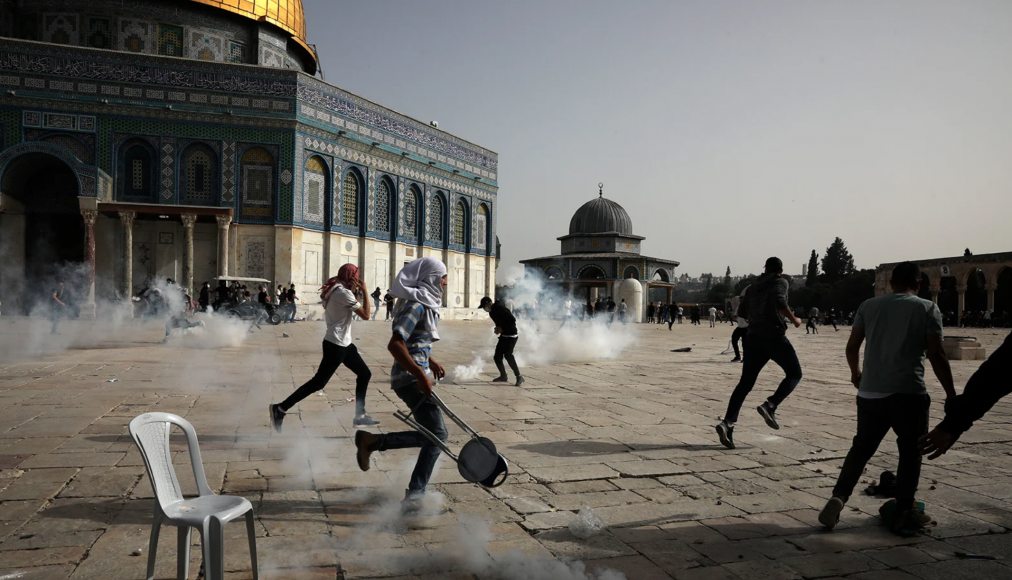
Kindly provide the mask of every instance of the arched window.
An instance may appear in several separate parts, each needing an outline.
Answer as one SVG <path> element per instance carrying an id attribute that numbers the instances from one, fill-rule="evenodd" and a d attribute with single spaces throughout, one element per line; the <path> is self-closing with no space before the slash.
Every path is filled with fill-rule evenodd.
<path id="1" fill-rule="evenodd" d="M 305 163 L 303 182 L 303 197 L 304 219 L 308 222 L 323 224 L 324 220 L 324 202 L 327 185 L 327 167 L 323 159 L 318 156 L 312 156 Z"/>
<path id="2" fill-rule="evenodd" d="M 451 243 L 458 245 L 465 245 L 466 236 L 466 209 L 463 201 L 461 200 L 455 203 L 452 223 L 453 229 L 451 239 Z"/>
<path id="3" fill-rule="evenodd" d="M 121 197 L 134 200 L 150 200 L 154 198 L 157 180 L 155 173 L 155 151 L 151 146 L 141 140 L 137 140 L 126 143 L 122 148 L 119 181 L 120 185 L 119 189 Z"/>
<path id="4" fill-rule="evenodd" d="M 376 190 L 375 209 L 375 225 L 377 231 L 387 232 L 390 228 L 390 211 L 391 201 L 394 189 L 392 182 L 388 178 L 382 177 Z"/>
<path id="5" fill-rule="evenodd" d="M 633 266 L 627 266 L 624 271 L 623 278 L 628 279 L 639 279 L 639 272 L 637 268 Z"/>
<path id="6" fill-rule="evenodd" d="M 408 194 L 404 201 L 404 213 L 403 217 L 404 229 L 407 235 L 414 237 L 418 236 L 418 201 L 421 197 L 421 192 L 417 186 L 413 185 L 409 189 Z"/>
<path id="7" fill-rule="evenodd" d="M 545 274 L 548 280 L 560 280 L 564 279 L 564 274 L 562 269 L 557 266 L 550 266 L 545 269 Z"/>
<path id="8" fill-rule="evenodd" d="M 442 194 L 437 192 L 430 200 L 429 204 L 427 220 L 428 230 L 428 239 L 435 242 L 443 242 L 443 238 L 444 208 Z"/>
<path id="9" fill-rule="evenodd" d="M 182 167 L 183 173 L 181 187 L 182 204 L 193 205 L 214 205 L 217 200 L 218 188 L 216 155 L 208 146 L 201 144 L 193 144 L 185 150 L 182 157 Z"/>
<path id="10" fill-rule="evenodd" d="M 353 169 L 349 169 L 344 177 L 342 191 L 341 223 L 345 226 L 358 226 L 358 200 L 361 188 L 361 178 L 357 171 Z"/>
<path id="11" fill-rule="evenodd" d="M 273 199 L 273 180 L 274 158 L 265 148 L 255 147 L 246 151 L 241 158 L 242 194 L 243 213 L 247 216 L 260 217 L 272 217 Z"/>
<path id="12" fill-rule="evenodd" d="M 483 249 L 486 247 L 486 243 L 488 224 L 488 207 L 484 204 L 480 204 L 477 211 L 472 238 L 472 244 L 474 248 Z"/>
<path id="13" fill-rule="evenodd" d="M 579 272 L 577 276 L 578 279 L 587 280 L 595 280 L 604 279 L 606 275 L 603 269 L 595 265 L 589 265 L 582 268 Z"/>

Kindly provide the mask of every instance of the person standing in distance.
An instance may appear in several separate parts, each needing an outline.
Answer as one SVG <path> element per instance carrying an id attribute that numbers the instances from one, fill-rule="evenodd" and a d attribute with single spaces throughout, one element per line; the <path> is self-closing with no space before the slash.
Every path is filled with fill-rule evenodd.
<path id="1" fill-rule="evenodd" d="M 281 403 L 269 405 L 270 422 L 275 431 L 280 432 L 286 412 L 299 402 L 325 386 L 342 363 L 356 375 L 356 388 L 354 425 L 375 425 L 379 423 L 365 413 L 365 403 L 371 372 L 352 341 L 351 328 L 354 314 L 365 320 L 369 320 L 370 304 L 359 276 L 358 267 L 352 264 L 345 264 L 340 269 L 337 276 L 330 278 L 320 290 L 325 311 L 326 331 L 322 344 L 323 356 L 316 374 Z"/>
<path id="2" fill-rule="evenodd" d="M 796 328 L 801 326 L 801 320 L 793 312 L 787 302 L 789 281 L 783 274 L 783 263 L 778 257 L 770 257 L 765 261 L 764 272 L 747 290 L 739 308 L 739 316 L 744 316 L 749 324 L 744 343 L 744 357 L 741 377 L 730 398 L 725 416 L 715 428 L 722 444 L 729 449 L 734 449 L 733 429 L 745 399 L 754 386 L 760 372 L 771 359 L 784 370 L 785 375 L 774 394 L 756 409 L 770 428 L 780 429 L 775 417 L 776 408 L 791 394 L 803 376 L 796 352 L 786 336 L 788 319 Z"/>
<path id="3" fill-rule="evenodd" d="M 518 340 L 518 331 L 515 318 L 511 311 L 500 301 L 493 302 L 491 298 L 487 296 L 481 299 L 479 307 L 489 313 L 491 318 L 495 324 L 494 332 L 499 336 L 494 355 L 494 361 L 500 375 L 491 382 L 508 382 L 508 377 L 503 362 L 504 358 L 516 376 L 516 386 L 520 386 L 524 383 L 524 379 L 520 372 L 513 353 L 516 344 Z"/>
<path id="4" fill-rule="evenodd" d="M 375 309 L 373 313 L 373 320 L 375 320 L 378 315 L 379 308 L 378 307 L 380 299 L 382 295 L 380 288 L 376 287 L 374 291 L 371 294 L 372 299 L 372 304 Z"/>

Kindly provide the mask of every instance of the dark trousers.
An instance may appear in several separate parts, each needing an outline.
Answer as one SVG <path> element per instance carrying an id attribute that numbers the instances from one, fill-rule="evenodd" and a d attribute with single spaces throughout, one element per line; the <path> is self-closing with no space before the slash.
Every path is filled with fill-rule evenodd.
<path id="1" fill-rule="evenodd" d="M 809 334 L 810 330 L 813 333 L 818 334 L 818 330 L 813 318 L 809 318 L 806 324 L 806 334 Z"/>
<path id="2" fill-rule="evenodd" d="M 355 345 L 350 343 L 347 347 L 339 346 L 331 342 L 323 340 L 323 356 L 316 374 L 280 404 L 281 409 L 286 411 L 313 393 L 322 390 L 341 364 L 343 364 L 356 375 L 356 414 L 363 414 L 365 410 L 365 401 L 369 382 L 371 378 L 371 371 L 361 357 Z"/>
<path id="3" fill-rule="evenodd" d="M 1012 333 L 1010 333 L 1003 342 L 973 374 L 968 381 L 962 393 L 947 403 L 945 419 L 939 424 L 939 428 L 957 436 L 969 429 L 973 423 L 989 411 L 998 400 L 1012 392 Z"/>
<path id="4" fill-rule="evenodd" d="M 507 337 L 499 336 L 493 359 L 501 377 L 507 376 L 503 362 L 504 358 L 517 377 L 520 378 L 520 372 L 513 353 L 518 337 Z"/>
<path id="5" fill-rule="evenodd" d="M 738 343 L 741 339 L 744 347 L 744 339 L 747 334 L 747 327 L 737 327 L 733 332 L 731 338 L 731 342 L 734 353 L 736 358 L 740 358 L 741 356 Z"/>
<path id="6" fill-rule="evenodd" d="M 420 493 L 425 491 L 441 449 L 426 437 L 417 431 L 404 431 L 381 435 L 378 450 L 409 448 L 420 447 L 419 455 L 409 481 L 408 491 L 412 493 Z M 413 412 L 413 418 L 445 443 L 448 436 L 440 408 L 418 389 L 417 384 L 414 383 L 394 389 L 395 393 Z"/>
<path id="7" fill-rule="evenodd" d="M 728 423 L 735 423 L 745 399 L 754 386 L 759 374 L 765 365 L 771 360 L 784 370 L 785 376 L 772 396 L 767 399 L 774 408 L 778 407 L 791 393 L 800 381 L 802 377 L 801 367 L 795 351 L 786 336 L 766 337 L 747 334 L 743 340 L 744 354 L 742 373 L 740 380 L 732 393 L 724 419 Z"/>
<path id="8" fill-rule="evenodd" d="M 863 473 L 865 467 L 890 429 L 896 433 L 899 458 L 896 486 L 897 509 L 909 510 L 913 505 L 921 468 L 921 454 L 918 448 L 918 439 L 928 431 L 930 397 L 926 395 L 895 394 L 881 399 L 870 399 L 857 397 L 857 431 L 832 494 L 846 501 L 852 493 Z"/>

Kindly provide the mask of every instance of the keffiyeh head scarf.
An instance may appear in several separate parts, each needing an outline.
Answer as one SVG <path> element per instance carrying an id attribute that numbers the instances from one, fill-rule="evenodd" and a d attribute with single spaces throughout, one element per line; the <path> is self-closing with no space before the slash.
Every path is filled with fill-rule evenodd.
<path id="1" fill-rule="evenodd" d="M 342 266 L 339 270 L 337 276 L 331 277 L 320 289 L 321 300 L 326 304 L 335 286 L 339 284 L 343 286 L 350 291 L 354 292 L 357 285 L 359 270 L 357 266 L 349 263 Z"/>
<path id="2" fill-rule="evenodd" d="M 437 327 L 439 316 L 439 309 L 442 304 L 442 291 L 441 278 L 447 274 L 445 265 L 440 261 L 431 257 L 423 257 L 406 264 L 397 275 L 390 290 L 391 295 L 399 299 L 398 310 L 404 301 L 416 302 L 425 307 L 426 319 L 434 341 L 439 339 Z"/>

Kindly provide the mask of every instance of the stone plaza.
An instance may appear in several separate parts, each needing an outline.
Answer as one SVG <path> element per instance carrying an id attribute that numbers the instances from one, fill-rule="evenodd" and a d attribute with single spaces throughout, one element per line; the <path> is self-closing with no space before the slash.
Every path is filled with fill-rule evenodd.
<path id="1" fill-rule="evenodd" d="M 944 457 L 924 465 L 919 496 L 936 523 L 926 535 L 901 539 L 880 526 L 876 512 L 884 500 L 856 493 L 835 532 L 821 531 L 816 522 L 854 432 L 855 409 L 843 352 L 848 329 L 811 336 L 791 330 L 806 376 L 781 410 L 782 430 L 770 431 L 756 413 L 745 411 L 737 429 L 738 450 L 722 449 L 712 431 L 741 369 L 724 353 L 732 327 L 629 325 L 609 332 L 633 334 L 634 342 L 618 358 L 526 366 L 524 387 L 493 385 L 491 363 L 478 379 L 440 385 L 441 397 L 474 428 L 495 441 L 512 466 L 508 482 L 491 491 L 461 480 L 452 461 L 442 458 L 433 481 L 448 510 L 412 519 L 400 518 L 398 505 L 415 453 L 405 450 L 374 455 L 371 471 L 362 473 L 354 462 L 351 373 L 342 368 L 324 391 L 306 400 L 289 415 L 280 435 L 269 428 L 266 408 L 311 376 L 319 359 L 322 322 L 302 322 L 253 330 L 240 346 L 218 346 L 197 335 L 176 337 L 161 345 L 162 324 L 131 319 L 116 328 L 91 321 L 66 321 L 52 337 L 45 321 L 4 317 L 0 327 L 0 579 L 140 578 L 144 575 L 152 514 L 152 490 L 126 424 L 145 411 L 173 411 L 196 426 L 211 488 L 251 499 L 256 517 L 260 569 L 262 578 L 596 578 L 608 569 L 632 578 L 861 578 L 1011 578 L 1012 406 L 1003 401 Z M 367 406 L 386 432 L 404 427 L 391 415 L 400 404 L 389 388 L 388 322 L 372 321 L 355 325 L 355 340 L 374 373 Z M 449 371 L 491 354 L 491 324 L 485 321 L 445 321 L 433 354 Z M 244 526 L 238 522 L 225 527 L 226 578 L 251 578 Z M 175 577 L 175 533 L 163 527 L 156 571 L 157 578 Z M 583 507 L 590 507 L 606 527 L 584 540 L 568 528 Z M 862 481 L 870 484 L 882 470 L 895 468 L 895 445 L 889 436 Z M 181 484 L 194 493 L 182 439 L 172 439 Z M 768 367 L 747 404 L 758 405 L 781 377 Z M 952 362 L 959 388 L 980 362 Z M 1002 330 L 974 333 L 990 352 L 1005 335 Z M 196 577 L 200 561 L 199 536 L 193 533 L 189 576 Z M 940 416 L 940 387 L 931 378 L 933 424 Z M 465 439 L 450 425 L 452 446 Z M 689 345 L 691 353 L 670 352 Z"/>

